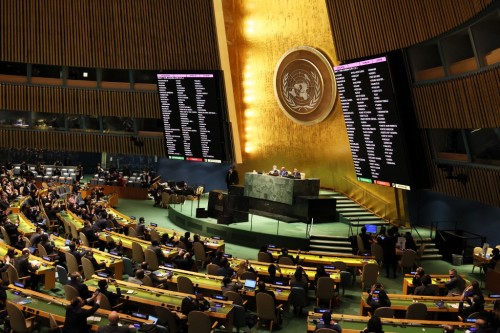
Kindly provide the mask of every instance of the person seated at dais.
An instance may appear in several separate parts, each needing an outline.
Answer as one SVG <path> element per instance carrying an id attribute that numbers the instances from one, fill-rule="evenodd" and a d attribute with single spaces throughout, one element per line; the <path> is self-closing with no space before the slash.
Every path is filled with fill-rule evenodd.
<path id="1" fill-rule="evenodd" d="M 282 166 L 280 170 L 280 174 L 278 174 L 282 177 L 288 177 L 289 173 L 288 172 L 284 166 Z"/>
<path id="2" fill-rule="evenodd" d="M 273 165 L 273 167 L 271 171 L 270 170 L 268 174 L 272 176 L 278 176 L 280 175 L 280 171 L 277 169 L 277 165 Z"/>
<path id="3" fill-rule="evenodd" d="M 301 173 L 299 172 L 297 168 L 294 168 L 292 173 L 291 174 L 292 177 L 296 179 L 301 179 Z"/>

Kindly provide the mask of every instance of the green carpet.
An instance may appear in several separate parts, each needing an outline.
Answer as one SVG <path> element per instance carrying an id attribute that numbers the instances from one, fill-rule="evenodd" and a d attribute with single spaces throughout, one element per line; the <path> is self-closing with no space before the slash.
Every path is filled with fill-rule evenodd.
<path id="1" fill-rule="evenodd" d="M 144 217 L 147 225 L 151 223 L 158 223 L 159 226 L 171 228 L 181 233 L 186 231 L 173 225 L 168 218 L 168 210 L 153 206 L 153 200 L 138 201 L 134 200 L 120 199 L 116 209 L 129 216 Z M 344 295 L 339 306 L 334 309 L 334 313 L 351 314 L 359 314 L 359 304 L 361 289 L 358 280 L 355 285 L 347 287 Z M 347 236 L 349 232 L 348 226 L 340 223 L 325 223 L 312 226 L 314 234 Z M 294 317 L 292 312 L 285 316 L 281 332 L 302 333 L 306 332 L 306 323 L 305 316 L 299 317 Z M 247 248 L 231 243 L 231 239 L 225 239 L 226 245 L 226 252 L 240 258 L 257 259 L 257 250 Z M 426 272 L 437 274 L 447 274 L 448 270 L 453 267 L 450 263 L 439 260 L 428 260 L 422 262 Z M 251 229 L 276 235 L 276 221 L 270 224 L 270 219 L 254 216 Z M 401 293 L 402 287 L 402 275 L 395 279 L 386 279 L 384 270 L 378 280 L 383 284 L 389 293 Z M 284 233 L 297 236 L 305 235 L 305 223 L 280 223 L 279 234 Z M 170 209 L 175 209 L 187 215 L 194 214 L 198 203 L 194 201 L 192 211 L 191 204 L 188 200 L 184 205 L 177 205 Z M 471 264 L 456 267 L 460 274 L 465 274 L 470 279 L 482 279 L 481 274 L 471 274 Z M 250 222 L 233 224 L 227 227 L 250 230 Z M 303 312 L 312 310 L 315 301 L 313 292 L 310 291 L 310 304 Z M 203 198 L 200 203 L 200 207 L 206 207 L 208 198 Z M 422 237 L 428 237 L 428 230 L 420 230 Z M 215 219 L 206 219 L 208 223 L 216 223 Z M 60 296 L 61 288 L 55 293 Z M 261 332 L 268 332 L 263 328 Z"/>

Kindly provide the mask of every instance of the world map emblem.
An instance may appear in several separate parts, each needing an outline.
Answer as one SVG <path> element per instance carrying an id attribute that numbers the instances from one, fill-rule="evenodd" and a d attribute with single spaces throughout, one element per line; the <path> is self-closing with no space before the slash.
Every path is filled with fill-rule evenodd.
<path id="1" fill-rule="evenodd" d="M 333 71 L 329 61 L 322 53 L 314 48 L 307 46 L 300 46 L 287 51 L 281 58 L 276 67 L 274 78 L 274 90 L 279 106 L 288 118 L 300 124 L 309 125 L 321 122 L 327 117 L 333 108 L 336 96 L 336 86 Z"/>

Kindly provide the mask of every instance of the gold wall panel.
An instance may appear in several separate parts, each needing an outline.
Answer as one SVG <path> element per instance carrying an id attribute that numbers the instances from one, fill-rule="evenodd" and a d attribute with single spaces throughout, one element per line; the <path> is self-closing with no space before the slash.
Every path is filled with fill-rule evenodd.
<path id="1" fill-rule="evenodd" d="M 407 47 L 435 37 L 454 28 L 472 18 L 496 0 L 326 0 L 335 46 L 339 60 L 349 60 L 369 56 Z"/>
<path id="2" fill-rule="evenodd" d="M 359 184 L 356 179 L 343 116 L 338 99 L 332 113 L 323 122 L 308 126 L 299 125 L 286 117 L 279 107 L 273 92 L 273 75 L 276 64 L 286 51 L 297 46 L 306 45 L 319 49 L 331 60 L 333 65 L 337 63 L 325 0 L 317 0 L 304 2 L 287 0 L 273 1 L 257 0 L 224 2 L 224 12 L 233 80 L 235 87 L 235 98 L 240 127 L 243 156 L 243 164 L 239 167 L 241 172 L 256 170 L 267 172 L 275 164 L 291 169 L 296 167 L 308 177 L 320 178 L 322 187 L 331 188 L 346 193 L 356 200 L 362 202 L 374 211 L 393 220 L 404 219 L 404 212 L 398 215 L 395 200 L 396 189 L 367 184 Z"/>

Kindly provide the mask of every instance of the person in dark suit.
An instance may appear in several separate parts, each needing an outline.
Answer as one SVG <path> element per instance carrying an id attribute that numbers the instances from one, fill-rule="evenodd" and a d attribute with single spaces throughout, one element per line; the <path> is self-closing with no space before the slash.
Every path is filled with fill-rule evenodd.
<path id="1" fill-rule="evenodd" d="M 296 179 L 301 179 L 301 174 L 297 168 L 294 168 L 292 173 L 291 176 Z"/>
<path id="2" fill-rule="evenodd" d="M 465 282 L 463 278 L 459 275 L 455 269 L 450 269 L 449 272 L 450 279 L 449 281 L 445 283 L 446 288 L 448 291 L 448 296 L 457 296 L 461 294 L 462 294 L 465 289 Z"/>
<path id="3" fill-rule="evenodd" d="M 282 177 L 288 177 L 289 174 L 286 168 L 284 166 L 282 167 L 281 167 L 279 175 Z"/>
<path id="4" fill-rule="evenodd" d="M 108 282 L 104 279 L 102 279 L 98 281 L 99 292 L 107 297 L 111 305 L 112 306 L 113 306 L 117 305 L 119 300 L 120 300 L 121 294 L 121 290 L 115 280 L 114 283 L 116 289 L 116 293 L 108 290 Z"/>
<path id="5" fill-rule="evenodd" d="M 296 257 L 295 258 L 291 255 L 289 253 L 287 248 L 283 248 L 281 249 L 281 253 L 278 257 L 277 260 L 278 264 L 279 262 L 282 257 L 286 257 L 290 258 L 293 262 L 293 263 L 295 266 L 298 262 L 299 261 L 300 249 L 299 249 Z"/>
<path id="6" fill-rule="evenodd" d="M 331 316 L 331 312 L 327 311 L 323 313 L 322 318 L 323 323 L 318 323 L 316 326 L 316 330 L 323 328 L 327 328 L 332 329 L 339 333 L 342 333 L 342 330 L 339 324 L 332 320 Z"/>
<path id="7" fill-rule="evenodd" d="M 30 251 L 27 247 L 22 250 L 22 255 L 16 260 L 16 264 L 19 277 L 23 277 L 30 276 L 29 282 L 32 290 L 38 290 L 38 284 L 40 280 L 40 276 L 35 274 L 40 265 L 34 265 L 29 262 Z"/>
<path id="8" fill-rule="evenodd" d="M 228 191 L 230 187 L 232 185 L 237 185 L 239 182 L 239 176 L 235 166 L 231 166 L 227 172 L 226 175 L 226 181 Z"/>
<path id="9" fill-rule="evenodd" d="M 432 296 L 438 296 L 436 293 L 435 289 L 431 288 L 430 286 L 432 281 L 430 275 L 427 274 L 423 276 L 418 280 L 421 282 L 421 285 L 415 288 L 414 293 L 415 295 Z"/>
<path id="10" fill-rule="evenodd" d="M 62 333 L 85 333 L 92 332 L 90 328 L 87 324 L 87 318 L 91 316 L 96 312 L 100 305 L 101 297 L 100 293 L 95 293 L 89 298 L 85 300 L 80 297 L 77 297 L 72 300 L 70 305 L 67 307 L 66 312 L 64 326 Z M 86 304 L 88 304 L 93 301 L 95 301 L 91 309 L 85 309 L 81 308 Z"/>
<path id="11" fill-rule="evenodd" d="M 161 266 L 165 261 L 165 258 L 163 252 L 159 243 L 157 240 L 153 240 L 152 242 L 151 240 L 151 245 L 148 246 L 147 249 L 151 250 L 155 253 L 158 260 L 158 262 Z"/>
<path id="12" fill-rule="evenodd" d="M 270 170 L 268 174 L 272 176 L 279 176 L 280 172 L 278 168 L 277 170 L 277 165 L 273 165 L 273 169 L 271 171 Z"/>
<path id="13" fill-rule="evenodd" d="M 392 267 L 393 276 L 395 279 L 397 275 L 398 262 L 398 258 L 396 252 L 396 246 L 398 235 L 398 227 L 394 227 L 389 229 L 387 237 L 384 238 L 381 245 L 383 249 L 384 255 L 384 264 L 386 267 L 386 277 L 389 278 L 390 274 L 390 268 Z"/>
<path id="14" fill-rule="evenodd" d="M 76 243 L 73 241 L 71 241 L 69 245 L 69 253 L 73 255 L 76 259 L 78 264 L 81 265 L 81 259 L 83 255 L 83 253 L 77 249 Z"/>
<path id="15" fill-rule="evenodd" d="M 108 317 L 109 323 L 108 325 L 99 327 L 98 331 L 96 332 L 101 333 L 132 333 L 136 331 L 135 327 L 133 325 L 125 326 L 126 325 L 120 326 L 118 324 L 119 318 L 119 314 L 115 311 L 113 311 L 109 313 Z"/>
<path id="16" fill-rule="evenodd" d="M 84 298 L 82 299 L 87 299 L 92 297 L 92 293 L 89 290 L 87 285 L 82 282 L 82 278 L 80 273 L 78 272 L 73 272 L 69 274 L 70 280 L 68 284 L 75 288 L 79 293 L 80 297 Z"/>
<path id="17" fill-rule="evenodd" d="M 97 235 L 96 234 L 96 230 L 93 229 L 91 224 L 90 221 L 86 220 L 84 223 L 84 227 L 81 231 L 86 237 L 89 242 L 90 243 L 91 243 L 99 241 L 99 239 Z"/>
<path id="18" fill-rule="evenodd" d="M 48 255 L 52 255 L 55 254 L 55 247 L 54 243 L 50 240 L 47 234 L 42 234 L 40 243 L 45 249 Z"/>

